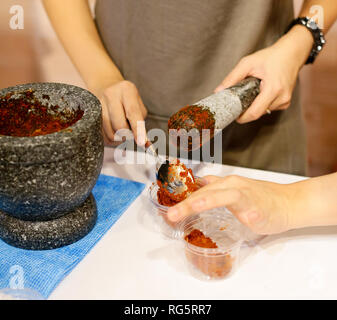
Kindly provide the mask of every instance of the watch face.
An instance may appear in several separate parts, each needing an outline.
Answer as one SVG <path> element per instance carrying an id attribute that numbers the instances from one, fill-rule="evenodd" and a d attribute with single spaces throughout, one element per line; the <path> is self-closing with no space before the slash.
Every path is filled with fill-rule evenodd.
<path id="1" fill-rule="evenodd" d="M 309 20 L 307 24 L 308 27 L 314 30 L 317 29 L 317 23 L 316 25 L 315 21 L 311 20 Z"/>

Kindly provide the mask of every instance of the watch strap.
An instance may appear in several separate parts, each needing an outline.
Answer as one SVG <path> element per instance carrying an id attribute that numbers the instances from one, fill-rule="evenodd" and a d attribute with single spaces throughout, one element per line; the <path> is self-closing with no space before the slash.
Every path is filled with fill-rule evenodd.
<path id="1" fill-rule="evenodd" d="M 310 31 L 312 35 L 314 40 L 314 44 L 311 51 L 309 56 L 305 64 L 313 63 L 315 60 L 317 56 L 321 51 L 326 42 L 324 35 L 322 31 L 314 20 L 308 17 L 298 17 L 291 22 L 287 28 L 285 33 L 286 33 L 294 26 L 300 24 L 298 25 L 302 25 L 305 27 Z"/>

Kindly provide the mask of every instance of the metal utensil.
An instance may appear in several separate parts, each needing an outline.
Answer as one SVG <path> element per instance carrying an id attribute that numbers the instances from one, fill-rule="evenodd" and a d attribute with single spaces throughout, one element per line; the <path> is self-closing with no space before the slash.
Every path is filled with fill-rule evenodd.
<path id="1" fill-rule="evenodd" d="M 186 168 L 186 167 L 175 158 L 163 157 L 158 155 L 153 145 L 149 140 L 145 146 L 146 151 L 150 153 L 155 158 L 156 162 L 156 177 L 161 183 L 163 187 L 173 194 L 181 194 L 189 189 L 186 184 L 187 178 L 191 181 L 195 182 L 193 175 Z"/>

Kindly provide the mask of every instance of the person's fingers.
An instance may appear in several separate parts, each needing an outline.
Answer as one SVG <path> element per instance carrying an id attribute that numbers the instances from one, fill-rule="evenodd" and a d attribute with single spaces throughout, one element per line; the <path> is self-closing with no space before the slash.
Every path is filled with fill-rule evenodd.
<path id="1" fill-rule="evenodd" d="M 188 201 L 192 202 L 198 199 L 204 194 L 207 192 L 216 192 L 220 190 L 234 189 L 237 190 L 244 190 L 245 186 L 245 182 L 235 178 L 235 176 L 234 175 L 232 179 L 230 176 L 227 180 L 227 178 L 219 179 L 218 181 L 212 182 L 213 183 L 203 185 L 202 187 L 194 192 L 190 195 L 189 194 Z"/>
<path id="2" fill-rule="evenodd" d="M 141 112 L 141 108 L 137 93 L 133 90 L 126 90 L 123 94 L 123 104 L 125 112 L 126 117 L 128 120 L 136 140 L 137 144 L 143 146 L 146 142 L 146 131 L 145 127 L 144 118 Z"/>
<path id="3" fill-rule="evenodd" d="M 105 98 L 101 99 L 102 109 L 102 122 L 104 133 L 108 143 L 110 142 L 110 143 L 114 141 L 114 131 L 112 128 L 109 115 L 108 108 L 104 99 Z"/>
<path id="4" fill-rule="evenodd" d="M 252 66 L 250 65 L 250 61 L 248 57 L 244 57 L 246 58 L 241 59 L 237 65 L 234 68 L 225 78 L 221 83 L 214 91 L 214 92 L 218 92 L 227 88 L 234 85 L 248 76 L 250 71 L 251 71 Z"/>
<path id="5" fill-rule="evenodd" d="M 237 120 L 238 123 L 245 123 L 253 121 L 258 119 L 263 115 L 267 112 L 266 111 L 277 97 L 277 91 L 271 87 L 263 84 L 261 92 L 259 94 L 255 99 L 251 105 Z"/>
<path id="6" fill-rule="evenodd" d="M 202 179 L 206 181 L 206 186 L 209 188 L 213 188 L 214 185 L 218 185 L 223 187 L 224 188 L 233 188 L 242 187 L 246 186 L 247 182 L 247 180 L 253 181 L 253 179 L 249 179 L 241 176 L 235 175 L 230 175 L 223 177 L 216 176 L 212 175 L 207 175 L 209 176 L 204 176 Z"/>
<path id="7" fill-rule="evenodd" d="M 146 142 L 148 141 L 145 124 L 144 120 L 140 120 L 142 121 L 136 121 L 136 138 L 137 144 L 141 146 L 145 146 Z M 132 127 L 132 124 L 131 125 Z"/>
<path id="8" fill-rule="evenodd" d="M 292 103 L 287 103 L 280 105 L 276 108 L 273 110 L 285 110 L 289 108 L 291 104 Z"/>
<path id="9" fill-rule="evenodd" d="M 109 99 L 108 109 L 109 111 L 110 120 L 112 127 L 115 132 L 121 129 L 130 129 L 130 128 L 127 122 L 123 106 L 121 100 L 117 97 L 113 97 Z"/>
<path id="10" fill-rule="evenodd" d="M 217 176 L 213 175 L 210 175 L 206 176 L 202 177 L 202 178 L 205 182 L 207 184 L 213 183 L 222 179 L 222 177 Z"/>
<path id="11" fill-rule="evenodd" d="M 112 143 L 105 133 L 104 129 L 102 127 L 102 132 L 104 143 L 104 145 L 109 146 L 111 146 Z"/>
<path id="12" fill-rule="evenodd" d="M 287 109 L 290 105 L 291 103 L 291 93 L 282 93 L 273 101 L 269 108 L 271 111 L 276 110 L 283 110 Z"/>
<path id="13" fill-rule="evenodd" d="M 122 96 L 120 92 L 116 90 L 115 86 L 108 88 L 104 91 L 103 99 L 104 98 L 109 114 L 109 116 L 112 128 L 115 132 L 121 129 L 129 129 L 129 126 L 127 122 L 123 107 L 121 100 L 122 100 Z"/>
<path id="14" fill-rule="evenodd" d="M 239 221 L 254 231 L 258 231 L 257 230 L 259 224 L 261 225 L 265 224 L 263 217 L 259 211 L 252 209 L 248 209 L 248 210 L 240 212 L 234 212 L 234 214 Z"/>
<path id="15" fill-rule="evenodd" d="M 144 121 L 146 118 L 148 113 L 146 108 L 140 96 L 138 94 L 138 98 L 141 109 L 141 113 L 143 117 Z M 145 144 L 148 140 L 148 138 L 147 136 L 145 122 L 143 126 L 143 124 L 138 123 L 138 126 L 141 125 L 141 127 L 136 129 L 138 130 L 142 130 L 142 135 L 145 135 Z"/>
<path id="16" fill-rule="evenodd" d="M 197 197 L 202 193 L 208 191 L 222 189 L 227 189 L 242 188 L 246 187 L 246 178 L 239 176 L 234 175 L 230 175 L 225 177 L 209 176 L 202 177 L 202 187 L 194 192 L 189 196 L 189 199 L 193 199 Z M 258 183 L 257 180 L 256 183 Z"/>
<path id="17" fill-rule="evenodd" d="M 147 110 L 140 96 L 138 94 L 139 105 L 140 103 L 141 108 L 141 112 L 144 119 L 147 117 Z"/>
<path id="18" fill-rule="evenodd" d="M 168 219 L 172 221 L 177 221 L 181 220 L 190 215 L 193 214 L 219 207 L 230 207 L 234 203 L 240 201 L 241 192 L 236 189 L 219 189 L 217 190 L 209 190 L 200 192 L 198 196 L 190 197 L 173 207 L 168 210 Z"/>

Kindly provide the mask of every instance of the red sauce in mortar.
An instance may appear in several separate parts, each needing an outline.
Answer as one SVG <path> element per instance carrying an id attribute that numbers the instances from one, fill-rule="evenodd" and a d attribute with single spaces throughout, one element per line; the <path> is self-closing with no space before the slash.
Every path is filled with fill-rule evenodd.
<path id="1" fill-rule="evenodd" d="M 44 135 L 56 132 L 69 127 L 82 118 L 84 112 L 79 106 L 76 110 L 68 109 L 59 110 L 59 106 L 48 106 L 44 105 L 33 96 L 34 90 L 28 90 L 24 92 L 19 92 L 21 96 L 20 98 L 16 98 L 12 97 L 14 93 L 10 93 L 0 98 L 0 135 L 22 137 Z M 43 98 L 49 100 L 49 95 L 43 95 Z"/>

